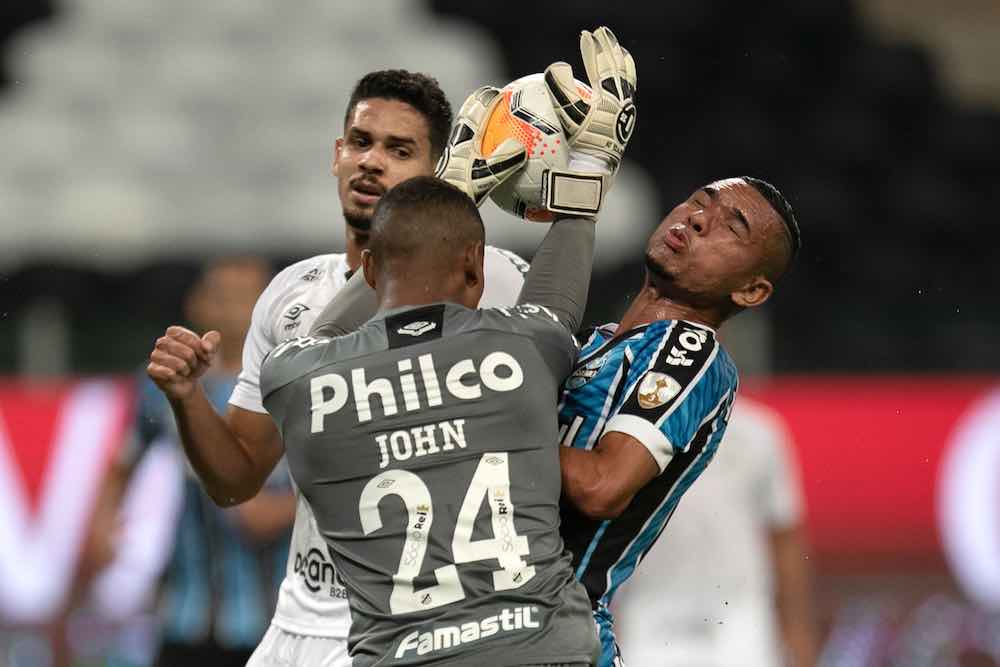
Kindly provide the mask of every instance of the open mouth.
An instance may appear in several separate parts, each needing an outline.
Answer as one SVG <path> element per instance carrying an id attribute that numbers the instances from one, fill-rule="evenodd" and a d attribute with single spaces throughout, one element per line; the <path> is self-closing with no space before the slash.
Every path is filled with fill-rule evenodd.
<path id="1" fill-rule="evenodd" d="M 668 230 L 666 237 L 666 242 L 668 246 L 675 250 L 682 250 L 687 247 L 688 243 L 686 235 L 681 227 L 673 227 Z"/>

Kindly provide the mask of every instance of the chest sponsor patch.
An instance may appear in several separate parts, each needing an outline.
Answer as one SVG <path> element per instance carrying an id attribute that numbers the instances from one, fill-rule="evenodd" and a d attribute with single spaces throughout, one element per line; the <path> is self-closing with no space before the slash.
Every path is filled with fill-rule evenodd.
<path id="1" fill-rule="evenodd" d="M 643 378 L 639 386 L 637 394 L 639 405 L 645 409 L 652 409 L 663 405 L 677 395 L 681 389 L 680 383 L 668 375 L 655 371 L 649 371 Z"/>

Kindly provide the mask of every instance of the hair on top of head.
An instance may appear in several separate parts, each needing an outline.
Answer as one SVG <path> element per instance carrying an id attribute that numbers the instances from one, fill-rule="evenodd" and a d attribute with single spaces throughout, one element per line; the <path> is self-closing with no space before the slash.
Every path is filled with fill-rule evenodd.
<path id="1" fill-rule="evenodd" d="M 433 160 L 437 160 L 443 151 L 450 132 L 453 115 L 451 105 L 436 79 L 426 75 L 401 69 L 391 69 L 370 72 L 360 79 L 354 87 L 345 112 L 346 125 L 358 102 L 366 99 L 381 98 L 403 102 L 410 105 L 424 116 L 428 124 L 430 141 Z"/>
<path id="2" fill-rule="evenodd" d="M 462 252 L 469 244 L 485 241 L 485 229 L 478 209 L 470 198 L 455 186 L 433 176 L 417 176 L 401 182 L 385 193 L 376 206 L 372 222 L 369 249 L 380 260 L 391 260 L 400 256 L 414 257 L 420 255 L 430 257 L 446 255 L 450 252 Z"/>
<path id="3" fill-rule="evenodd" d="M 799 226 L 793 210 L 789 202 L 774 185 L 762 179 L 748 176 L 741 176 L 740 179 L 751 185 L 772 207 L 778 214 L 782 221 L 789 236 L 790 248 L 789 266 L 796 257 L 801 247 L 801 236 Z"/>

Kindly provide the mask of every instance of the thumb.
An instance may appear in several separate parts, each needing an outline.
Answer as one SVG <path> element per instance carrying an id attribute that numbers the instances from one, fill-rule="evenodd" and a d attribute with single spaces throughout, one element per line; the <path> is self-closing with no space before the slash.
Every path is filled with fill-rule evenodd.
<path id="1" fill-rule="evenodd" d="M 222 338 L 220 332 L 215 329 L 204 334 L 201 338 L 205 352 L 211 358 L 217 351 L 221 343 Z"/>

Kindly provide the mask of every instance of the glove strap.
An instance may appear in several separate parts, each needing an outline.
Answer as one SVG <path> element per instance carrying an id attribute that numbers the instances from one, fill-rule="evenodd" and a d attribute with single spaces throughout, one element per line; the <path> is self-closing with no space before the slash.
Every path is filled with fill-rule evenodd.
<path id="1" fill-rule="evenodd" d="M 543 175 L 542 190 L 542 199 L 547 210 L 557 213 L 587 217 L 596 216 L 600 209 L 605 190 L 605 176 L 601 174 L 570 171 L 546 170 Z"/>

